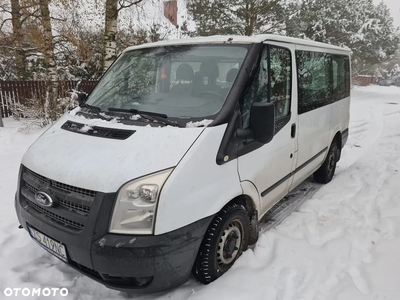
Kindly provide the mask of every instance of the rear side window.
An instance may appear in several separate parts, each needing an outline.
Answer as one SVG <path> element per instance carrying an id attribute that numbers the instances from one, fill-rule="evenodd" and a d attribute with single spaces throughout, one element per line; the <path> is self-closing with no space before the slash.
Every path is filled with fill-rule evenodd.
<path id="1" fill-rule="evenodd" d="M 298 88 L 299 114 L 321 107 L 330 103 L 330 99 L 332 94 L 331 87 L 332 76 L 331 75 L 331 58 L 329 54 L 316 52 L 302 51 L 297 51 L 296 54 L 298 73 Z"/>
<path id="2" fill-rule="evenodd" d="M 307 112 L 329 104 L 347 97 L 350 95 L 350 62 L 348 56 L 334 55 L 326 53 L 306 51 L 296 51 L 297 68 L 298 76 L 298 110 L 299 114 Z"/>
<path id="3" fill-rule="evenodd" d="M 350 96 L 350 65 L 349 58 L 345 56 L 336 55 L 332 55 L 332 63 L 333 83 L 332 81 L 333 86 L 333 90 L 334 100 L 340 100 Z"/>

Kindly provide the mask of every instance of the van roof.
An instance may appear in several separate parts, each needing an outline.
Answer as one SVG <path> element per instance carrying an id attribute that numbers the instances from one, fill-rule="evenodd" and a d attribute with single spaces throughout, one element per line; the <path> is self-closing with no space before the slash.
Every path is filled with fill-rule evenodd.
<path id="1" fill-rule="evenodd" d="M 244 44 L 261 43 L 265 41 L 271 41 L 295 44 L 300 45 L 322 48 L 329 50 L 343 51 L 348 53 L 352 50 L 336 46 L 309 40 L 295 38 L 284 36 L 268 34 L 263 34 L 261 35 L 248 36 L 226 35 L 220 35 L 204 37 L 185 38 L 173 40 L 166 40 L 153 43 L 148 43 L 140 45 L 127 48 L 124 52 L 132 50 L 146 48 L 162 46 L 182 45 L 203 44 L 218 44 L 223 43 L 240 44 Z"/>

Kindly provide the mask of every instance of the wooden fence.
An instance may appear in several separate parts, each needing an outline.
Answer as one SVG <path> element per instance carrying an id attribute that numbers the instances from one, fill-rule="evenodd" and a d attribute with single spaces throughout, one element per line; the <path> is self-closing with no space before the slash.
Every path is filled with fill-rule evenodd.
<path id="1" fill-rule="evenodd" d="M 46 96 L 46 81 L 0 81 L 0 112 L 3 118 L 11 116 L 10 105 L 20 104 L 24 104 L 30 99 L 39 99 Z M 97 83 L 97 81 L 59 81 L 58 95 L 60 98 L 69 97 L 72 90 L 77 90 L 88 93 L 92 90 Z"/>
<path id="2" fill-rule="evenodd" d="M 355 79 L 355 83 L 361 86 L 367 86 L 375 82 L 376 80 L 377 79 L 372 76 L 366 75 L 358 75 Z"/>

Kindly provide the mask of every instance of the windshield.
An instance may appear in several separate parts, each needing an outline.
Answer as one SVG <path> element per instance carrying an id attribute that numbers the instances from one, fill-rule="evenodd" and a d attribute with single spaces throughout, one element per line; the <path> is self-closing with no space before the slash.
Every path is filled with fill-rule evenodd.
<path id="1" fill-rule="evenodd" d="M 243 62 L 247 51 L 247 45 L 184 45 L 164 47 L 150 48 L 135 50 L 123 53 L 102 79 L 87 99 L 86 104 L 97 107 L 103 111 L 137 111 L 160 114 L 169 118 L 195 119 L 211 117 L 219 112 Z"/>

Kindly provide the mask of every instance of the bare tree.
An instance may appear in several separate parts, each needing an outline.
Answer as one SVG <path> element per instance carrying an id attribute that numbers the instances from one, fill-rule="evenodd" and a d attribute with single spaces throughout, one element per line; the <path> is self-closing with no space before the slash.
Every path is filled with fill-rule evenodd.
<path id="1" fill-rule="evenodd" d="M 44 43 L 42 51 L 44 58 L 44 63 L 47 74 L 47 94 L 44 105 L 44 109 L 45 117 L 51 120 L 56 120 L 58 116 L 56 114 L 57 101 L 58 93 L 58 81 L 56 65 L 54 57 L 53 37 L 52 30 L 51 18 L 49 8 L 49 4 L 50 0 L 39 0 L 39 5 L 41 17 L 41 24 L 43 28 Z"/>
<path id="2" fill-rule="evenodd" d="M 26 75 L 25 50 L 24 52 L 23 45 L 22 23 L 21 14 L 21 8 L 19 0 L 11 0 L 11 9 L 12 21 L 13 31 L 14 47 L 15 61 L 16 65 L 15 67 L 16 77 L 21 80 L 21 79 L 25 79 Z"/>
<path id="3" fill-rule="evenodd" d="M 104 73 L 116 58 L 117 53 L 116 52 L 117 47 L 116 38 L 118 26 L 118 15 L 121 10 L 131 7 L 138 4 L 144 0 L 106 0 L 105 22 L 104 43 L 103 68 Z"/>
<path id="4" fill-rule="evenodd" d="M 12 71 L 9 76 L 13 79 L 23 80 L 27 78 L 26 51 L 24 47 L 26 37 L 30 35 L 25 32 L 24 24 L 26 21 L 37 17 L 37 0 L 15 0 L 5 1 L 0 0 L 0 15 L 2 17 L 0 24 L 0 32 L 3 38 L 9 39 L 9 41 L 5 47 L 12 57 Z M 10 27 L 8 23 L 10 23 Z"/>
<path id="5" fill-rule="evenodd" d="M 53 40 L 51 20 L 49 8 L 49 4 L 50 0 L 39 0 L 39 3 L 41 15 L 41 24 L 43 28 L 44 42 L 42 51 L 44 56 L 44 60 L 47 72 L 48 79 L 52 81 L 57 81 L 57 76 L 56 65 L 53 54 Z"/>
<path id="6" fill-rule="evenodd" d="M 3 36 L 5 34 L 4 31 L 4 29 L 9 21 L 13 20 L 12 19 L 12 18 L 8 16 L 11 15 L 11 10 L 9 7 L 9 3 L 4 0 L 0 0 L 0 32 Z"/>

